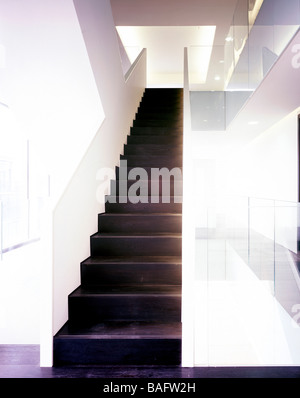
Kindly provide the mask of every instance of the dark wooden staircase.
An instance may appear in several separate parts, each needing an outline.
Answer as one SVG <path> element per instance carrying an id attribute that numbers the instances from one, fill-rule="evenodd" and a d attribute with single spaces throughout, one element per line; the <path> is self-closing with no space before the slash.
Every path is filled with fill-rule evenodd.
<path id="1" fill-rule="evenodd" d="M 183 107 L 182 89 L 146 89 L 125 146 L 120 164 L 127 162 L 126 169 L 116 168 L 116 180 L 112 181 L 111 195 L 106 198 L 105 213 L 98 215 L 98 232 L 90 237 L 91 256 L 81 263 L 81 285 L 68 296 L 69 315 L 68 321 L 54 337 L 54 366 L 71 365 L 178 365 L 181 361 L 181 241 L 182 149 Z M 124 197 L 122 183 L 127 185 L 128 190 L 138 183 L 135 200 Z M 170 179 L 171 173 L 165 173 L 160 177 L 153 173 L 153 169 L 176 169 L 177 174 Z M 127 179 L 128 174 L 135 171 L 135 168 L 143 168 L 140 178 Z M 169 197 L 164 190 L 166 186 L 170 188 Z M 146 171 L 148 178 L 143 178 Z"/>

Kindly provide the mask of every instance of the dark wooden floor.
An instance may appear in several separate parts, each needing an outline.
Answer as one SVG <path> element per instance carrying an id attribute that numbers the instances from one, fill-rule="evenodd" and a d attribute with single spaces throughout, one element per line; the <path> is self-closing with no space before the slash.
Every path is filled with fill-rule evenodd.
<path id="1" fill-rule="evenodd" d="M 222 379 L 235 378 L 300 378 L 300 367 L 207 367 L 185 368 L 178 366 L 171 367 L 169 366 L 101 366 L 42 368 L 39 364 L 39 346 L 35 345 L 0 345 L 0 378 L 22 378 L 44 379 L 49 378 L 72 379 L 93 378 L 100 379 L 135 378 L 148 379 L 152 378 L 165 379 L 196 379 L 217 378 Z"/>

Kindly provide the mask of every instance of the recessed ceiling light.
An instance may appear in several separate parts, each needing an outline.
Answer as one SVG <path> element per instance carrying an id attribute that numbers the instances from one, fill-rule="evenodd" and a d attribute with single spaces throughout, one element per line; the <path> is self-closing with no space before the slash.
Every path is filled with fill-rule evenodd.
<path id="1" fill-rule="evenodd" d="M 232 42 L 233 40 L 234 39 L 230 36 L 229 36 L 224 39 L 228 42 Z"/>
<path id="2" fill-rule="evenodd" d="M 222 64 L 224 63 L 224 60 L 220 60 L 219 63 Z"/>
<path id="3" fill-rule="evenodd" d="M 217 81 L 219 81 L 221 79 L 219 75 L 216 75 L 214 79 Z"/>

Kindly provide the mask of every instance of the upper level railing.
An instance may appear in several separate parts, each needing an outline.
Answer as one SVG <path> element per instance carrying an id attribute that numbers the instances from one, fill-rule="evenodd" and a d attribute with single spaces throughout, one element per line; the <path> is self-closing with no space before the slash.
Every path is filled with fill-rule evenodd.
<path id="1" fill-rule="evenodd" d="M 210 46 L 189 46 L 189 75 L 191 95 L 192 117 L 192 129 L 200 131 L 217 130 L 225 130 L 245 103 L 251 94 L 256 90 L 289 43 L 299 30 L 300 22 L 300 0 L 238 0 L 232 22 L 224 43 L 217 42 Z M 206 74 L 201 73 L 203 62 L 207 63 Z M 295 57 L 299 51 L 299 48 L 295 48 Z"/>

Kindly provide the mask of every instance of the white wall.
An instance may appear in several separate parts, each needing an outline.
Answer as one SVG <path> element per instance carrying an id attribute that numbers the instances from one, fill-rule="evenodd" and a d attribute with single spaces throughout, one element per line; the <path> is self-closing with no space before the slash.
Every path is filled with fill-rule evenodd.
<path id="1" fill-rule="evenodd" d="M 1 52 L 0 75 L 0 101 L 7 104 L 20 130 L 20 140 L 29 139 L 38 156 L 37 167 L 39 172 L 44 168 L 45 176 L 50 173 L 52 199 L 54 204 L 60 196 L 100 125 L 104 117 L 101 102 L 72 0 L 28 0 L 24 2 L 11 0 L 0 2 L 0 44 Z M 19 343 L 39 343 L 40 287 L 41 276 L 48 259 L 42 254 L 41 258 L 32 258 L 33 253 L 26 249 L 12 255 L 5 255 L 5 260 L 1 265 L 1 281 L 4 286 L 11 288 L 12 296 L 1 295 L 1 307 L 8 315 L 2 326 L 0 342 Z M 5 131 L 1 129 L 0 134 L 5 135 Z M 18 147 L 18 137 L 14 142 Z M 47 310 L 42 306 L 42 312 Z"/>
<path id="2" fill-rule="evenodd" d="M 289 201 L 298 201 L 298 116 L 300 107 L 263 133 L 238 153 L 233 154 L 227 165 L 225 176 L 227 183 L 227 192 L 248 196 Z"/>
<path id="3" fill-rule="evenodd" d="M 42 165 L 51 176 L 52 197 L 55 201 L 61 194 L 75 167 L 85 151 L 104 117 L 101 103 L 72 0 L 61 1 L 57 0 L 29 0 L 22 2 L 12 0 L 0 3 L 0 43 L 5 49 L 5 57 L 4 68 L 0 69 L 1 101 L 9 106 L 26 137 L 30 139 L 37 148 Z"/>
<path id="4" fill-rule="evenodd" d="M 0 80 L 1 88 L 0 101 L 8 105 L 21 129 L 23 136 L 30 139 L 39 156 L 39 168 L 51 175 L 51 199 L 45 213 L 42 255 L 33 265 L 31 255 L 22 257 L 22 267 L 7 261 L 1 264 L 1 283 L 5 286 L 23 286 L 22 290 L 16 292 L 16 300 L 8 302 L 6 295 L 1 294 L 1 305 L 3 316 L 1 324 L 0 342 L 41 344 L 41 364 L 49 366 L 52 360 L 52 336 L 66 319 L 66 306 L 67 294 L 79 284 L 79 264 L 89 253 L 89 235 L 95 232 L 98 214 L 104 207 L 96 201 L 96 189 L 100 182 L 96 180 L 96 172 L 102 167 L 115 167 L 120 153 L 146 83 L 145 52 L 125 83 L 118 46 L 109 0 L 94 1 L 50 0 L 29 0 L 22 2 L 12 0 L 0 3 Z M 17 330 L 6 314 L 22 320 L 25 314 L 30 323 L 20 322 Z M 28 275 L 35 275 L 35 289 L 28 289 Z M 24 306 L 26 302 L 37 304 L 27 306 L 25 313 Z M 13 273 L 18 268 L 17 281 Z M 23 301 L 23 305 L 15 305 Z"/>
<path id="5" fill-rule="evenodd" d="M 100 1 L 94 0 L 76 0 L 74 2 L 86 45 L 98 90 L 100 94 L 105 114 L 105 118 L 93 140 L 73 175 L 53 212 L 52 225 L 52 246 L 48 247 L 53 258 L 52 267 L 53 273 L 50 278 L 45 278 L 45 291 L 51 292 L 53 278 L 53 297 L 47 293 L 45 299 L 49 308 L 41 322 L 45 325 L 41 350 L 41 365 L 46 366 L 52 366 L 52 336 L 61 328 L 68 318 L 67 296 L 80 284 L 80 263 L 90 255 L 90 236 L 97 231 L 97 215 L 104 210 L 104 204 L 97 201 L 97 189 L 101 181 L 97 181 L 97 172 L 104 168 L 114 169 L 118 163 L 120 155 L 139 103 L 146 85 L 146 53 L 145 51 L 125 83 L 121 62 L 117 38 L 111 13 L 109 0 Z M 44 275 L 50 275 L 47 269 Z M 53 305 L 53 318 L 51 309 Z"/>
<path id="6" fill-rule="evenodd" d="M 40 308 L 40 300 L 41 256 L 39 243 L 35 243 L 4 254 L 3 261 L 0 261 L 0 344 L 38 344 L 40 340 L 39 316 Z"/>

